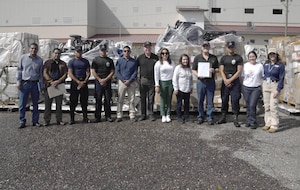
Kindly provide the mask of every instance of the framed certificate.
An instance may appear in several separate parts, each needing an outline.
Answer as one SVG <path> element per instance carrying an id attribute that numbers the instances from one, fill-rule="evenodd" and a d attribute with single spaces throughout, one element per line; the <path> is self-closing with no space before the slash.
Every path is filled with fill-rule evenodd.
<path id="1" fill-rule="evenodd" d="M 210 69 L 211 66 L 210 62 L 198 62 L 198 77 L 199 77 L 211 78 L 212 76 L 212 72 L 211 74 Z"/>

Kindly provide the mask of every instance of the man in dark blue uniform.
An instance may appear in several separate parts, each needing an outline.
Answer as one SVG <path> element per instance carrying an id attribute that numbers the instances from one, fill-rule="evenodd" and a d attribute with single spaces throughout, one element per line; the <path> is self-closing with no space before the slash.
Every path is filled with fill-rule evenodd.
<path id="1" fill-rule="evenodd" d="M 74 118 L 75 116 L 75 111 L 76 107 L 78 104 L 78 98 L 80 94 L 80 103 L 82 108 L 83 116 L 83 122 L 85 123 L 89 123 L 90 121 L 87 116 L 88 94 L 88 86 L 87 86 L 90 75 L 90 65 L 88 60 L 84 58 L 82 58 L 82 48 L 79 46 L 75 48 L 75 58 L 69 61 L 68 66 L 68 73 L 71 79 L 72 79 L 70 93 L 70 115 L 71 119 L 70 124 L 74 124 L 75 122 Z"/>
<path id="2" fill-rule="evenodd" d="M 240 124 L 238 122 L 238 117 L 240 108 L 239 101 L 241 97 L 241 87 L 240 78 L 239 78 L 242 72 L 243 66 L 243 60 L 241 56 L 235 53 L 235 43 L 234 41 L 230 41 L 226 43 L 226 45 L 228 54 L 223 56 L 220 61 L 220 63 L 219 70 L 223 80 L 222 83 L 221 91 L 222 103 L 222 109 L 221 107 L 222 116 L 220 120 L 215 123 L 219 124 L 226 123 L 226 116 L 228 112 L 228 108 L 229 96 L 230 94 L 231 98 L 232 111 L 234 115 L 234 123 L 235 127 L 240 127 Z"/>
<path id="3" fill-rule="evenodd" d="M 111 100 L 112 94 L 111 83 L 111 79 L 113 76 L 115 72 L 115 68 L 113 60 L 107 56 L 107 46 L 106 44 L 102 44 L 101 46 L 100 44 L 99 56 L 95 57 L 92 63 L 92 67 L 91 71 L 96 80 L 95 81 L 95 95 L 96 103 L 95 108 L 96 106 L 95 115 L 95 122 L 101 122 L 102 100 L 103 95 L 104 97 L 104 108 L 106 121 L 112 122 L 113 121 L 111 117 Z"/>

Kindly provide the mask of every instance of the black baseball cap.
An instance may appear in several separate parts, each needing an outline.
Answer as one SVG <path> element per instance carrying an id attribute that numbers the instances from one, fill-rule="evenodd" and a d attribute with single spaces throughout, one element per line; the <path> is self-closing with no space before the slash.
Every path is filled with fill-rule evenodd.
<path id="1" fill-rule="evenodd" d="M 202 45 L 202 46 L 206 46 L 204 45 L 209 46 L 210 46 L 210 45 L 209 41 L 204 41 Z"/>
<path id="2" fill-rule="evenodd" d="M 226 43 L 226 45 L 228 48 L 232 48 L 235 47 L 235 42 L 234 41 L 230 41 Z"/>
<path id="3" fill-rule="evenodd" d="M 100 46 L 100 50 L 107 50 L 107 45 L 105 44 L 101 44 Z"/>
<path id="4" fill-rule="evenodd" d="M 152 46 L 152 43 L 150 41 L 146 41 L 145 43 L 144 41 L 144 47 L 148 46 Z"/>
<path id="5" fill-rule="evenodd" d="M 77 52 L 82 51 L 82 47 L 80 46 L 76 46 L 75 48 L 75 52 L 76 50 Z"/>

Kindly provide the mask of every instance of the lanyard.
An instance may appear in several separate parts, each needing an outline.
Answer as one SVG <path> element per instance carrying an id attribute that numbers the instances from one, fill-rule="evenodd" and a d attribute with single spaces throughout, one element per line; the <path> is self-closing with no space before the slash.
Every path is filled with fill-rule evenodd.
<path id="1" fill-rule="evenodd" d="M 272 67 L 270 62 L 269 66 L 268 71 L 269 74 L 271 72 L 275 65 L 275 63 Z"/>

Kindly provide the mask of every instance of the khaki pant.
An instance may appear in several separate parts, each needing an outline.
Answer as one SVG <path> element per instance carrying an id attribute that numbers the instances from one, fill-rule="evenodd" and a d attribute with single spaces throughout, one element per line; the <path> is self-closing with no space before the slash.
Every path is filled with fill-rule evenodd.
<path id="1" fill-rule="evenodd" d="M 135 98 L 135 93 L 137 85 L 137 82 L 135 81 L 130 84 L 131 85 L 127 87 L 124 83 L 119 80 L 118 83 L 118 96 L 117 113 L 117 118 L 122 118 L 123 116 L 123 108 L 125 95 L 126 91 L 128 95 L 129 107 L 129 115 L 130 119 L 134 119 L 135 117 L 135 108 L 134 104 Z"/>
<path id="2" fill-rule="evenodd" d="M 265 112 L 264 121 L 265 119 L 265 126 L 269 126 L 272 128 L 273 128 L 277 129 L 279 125 L 278 105 L 278 101 L 279 93 L 278 95 L 275 99 L 273 96 L 275 91 L 276 93 L 278 84 L 277 82 L 273 82 L 267 83 L 267 81 L 263 81 L 263 96 Z"/>

